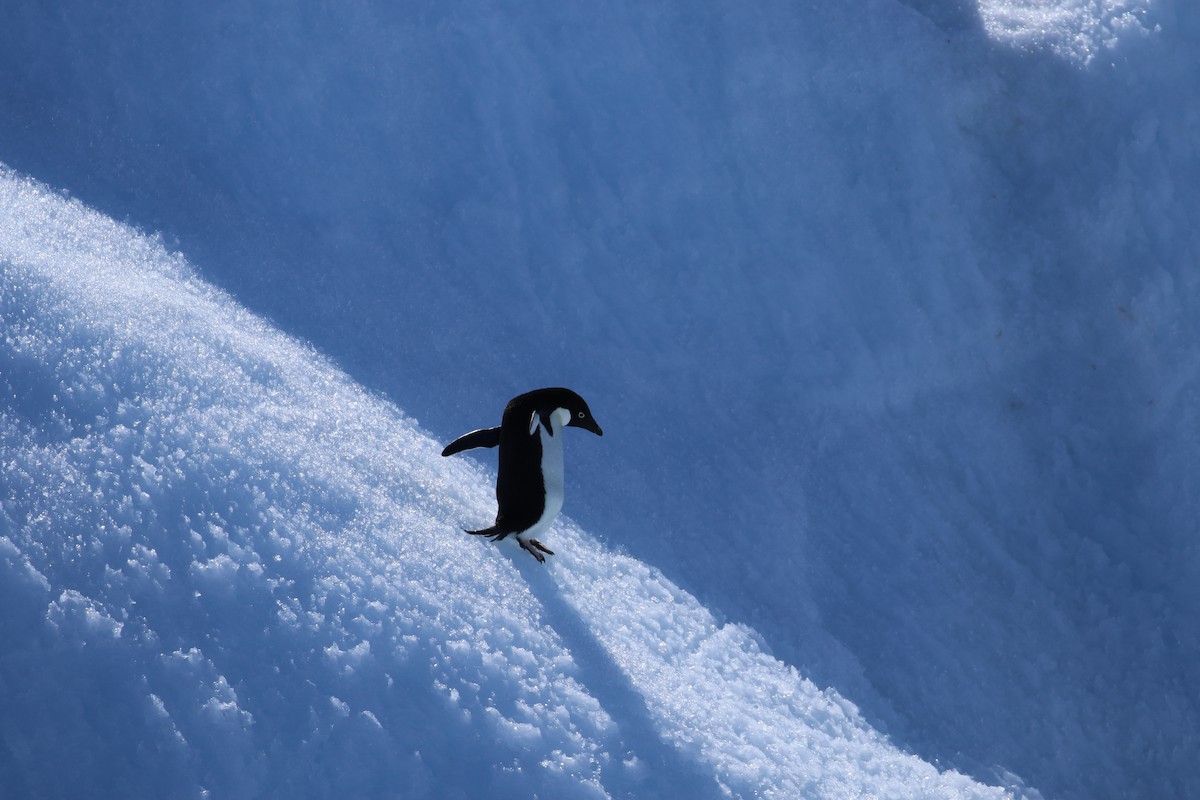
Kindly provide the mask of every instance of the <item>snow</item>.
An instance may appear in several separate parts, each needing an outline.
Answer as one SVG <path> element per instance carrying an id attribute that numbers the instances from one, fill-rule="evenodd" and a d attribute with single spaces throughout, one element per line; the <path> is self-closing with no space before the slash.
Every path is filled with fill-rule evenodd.
<path id="1" fill-rule="evenodd" d="M 917 0 L 822 4 L 420 2 L 133 4 L 66 3 L 15 3 L 0 26 L 0 160 L 7 164 L 3 227 L 3 621 L 5 641 L 28 643 L 2 659 L 1 701 L 38 722 L 0 730 L 0 773 L 26 794 L 67 794 L 85 782 L 134 795 L 281 793 L 339 785 L 350 795 L 611 794 L 802 793 L 955 791 L 959 776 L 1062 799 L 1200 794 L 1200 552 L 1197 548 L 1197 242 L 1200 19 L 1185 0 Z M 489 453 L 443 463 L 435 451 L 468 428 L 492 423 L 515 393 L 564 384 L 586 396 L 607 435 L 566 445 L 566 519 L 546 539 L 558 554 L 547 570 L 452 532 L 490 522 Z M 60 187 L 132 232 L 25 179 Z"/>
<path id="2" fill-rule="evenodd" d="M 1089 63 L 1105 50 L 1116 48 L 1123 38 L 1148 33 L 1144 22 L 1153 6 L 1153 0 L 981 0 L 980 16 L 989 35 L 1010 45 L 1048 49 L 1069 60 Z"/>
<path id="3" fill-rule="evenodd" d="M 0 174 L 0 261 L 5 269 L 4 411 L 0 417 L 4 459 L 3 539 L 6 652 L 0 669 L 10 716 L 3 754 L 6 790 L 30 796 L 78 796 L 100 789 L 125 796 L 391 795 L 420 796 L 671 796 L 682 785 L 698 796 L 831 797 L 1000 797 L 1004 794 L 906 755 L 867 725 L 852 704 L 763 652 L 744 626 L 719 624 L 694 598 L 639 561 L 613 552 L 573 526 L 559 527 L 560 557 L 547 569 L 459 534 L 458 523 L 489 504 L 487 475 L 438 456 L 440 445 L 391 405 L 366 393 L 309 348 L 281 334 L 202 281 L 157 242 L 7 171 Z"/>

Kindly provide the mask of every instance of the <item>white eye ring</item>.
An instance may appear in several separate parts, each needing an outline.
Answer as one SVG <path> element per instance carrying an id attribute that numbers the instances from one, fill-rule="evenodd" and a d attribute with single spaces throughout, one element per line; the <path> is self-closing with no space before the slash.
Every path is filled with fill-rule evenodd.
<path id="1" fill-rule="evenodd" d="M 582 419 L 585 418 L 585 412 L 581 411 L 579 412 L 578 413 L 578 418 Z"/>

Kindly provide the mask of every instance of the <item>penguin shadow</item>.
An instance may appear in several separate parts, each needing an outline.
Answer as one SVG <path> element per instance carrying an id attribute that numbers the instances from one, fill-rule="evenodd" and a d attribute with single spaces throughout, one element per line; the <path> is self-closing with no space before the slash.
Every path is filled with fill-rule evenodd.
<path id="1" fill-rule="evenodd" d="M 577 668 L 577 678 L 616 722 L 618 747 L 612 754 L 616 761 L 603 776 L 604 785 L 616 796 L 713 799 L 729 797 L 720 788 L 713 774 L 701 764 L 662 738 L 642 696 L 580 615 L 565 597 L 554 571 L 519 552 L 512 557 L 518 570 L 541 605 L 546 623 L 553 628 L 569 651 Z M 619 759 L 627 759 L 635 755 L 641 765 L 621 770 Z"/>

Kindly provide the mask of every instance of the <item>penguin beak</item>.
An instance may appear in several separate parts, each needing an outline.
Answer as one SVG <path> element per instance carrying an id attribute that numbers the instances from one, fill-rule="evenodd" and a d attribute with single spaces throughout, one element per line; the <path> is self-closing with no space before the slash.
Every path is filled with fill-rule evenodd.
<path id="1" fill-rule="evenodd" d="M 592 432 L 598 436 L 602 436 L 603 432 L 599 425 L 589 416 L 586 419 L 571 423 L 575 425 L 575 426 L 583 428 Z"/>

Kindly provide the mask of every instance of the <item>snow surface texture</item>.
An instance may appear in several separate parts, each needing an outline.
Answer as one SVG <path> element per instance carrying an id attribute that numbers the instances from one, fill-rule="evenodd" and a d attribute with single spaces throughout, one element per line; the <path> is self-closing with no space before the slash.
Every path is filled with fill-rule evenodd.
<path id="1" fill-rule="evenodd" d="M 1154 0 L 981 0 L 980 13 L 986 30 L 991 36 L 1015 45 L 1050 49 L 1061 56 L 1088 63 L 1106 50 L 1114 49 L 1124 37 L 1148 32 L 1143 23 Z"/>
<path id="2" fill-rule="evenodd" d="M 740 625 L 723 624 L 656 570 L 609 550 L 570 524 L 558 526 L 550 568 L 460 534 L 490 506 L 487 475 L 438 455 L 440 446 L 390 405 L 365 393 L 315 353 L 279 333 L 200 281 L 158 243 L 6 171 L 0 171 L 0 264 L 3 268 L 0 435 L 3 498 L 0 516 L 0 696 L 4 710 L 0 787 L 13 797 L 383 797 L 1001 797 L 1005 794 L 902 753 L 864 723 L 853 705 L 761 651 L 757 638 Z"/>
<path id="3" fill-rule="evenodd" d="M 169 3 L 9 2 L 0 16 L 0 159 L 116 217 L 162 233 L 209 280 L 335 361 L 358 383 L 400 405 L 445 443 L 472 426 L 494 424 L 506 399 L 536 385 L 571 385 L 587 398 L 607 431 L 602 443 L 568 444 L 567 512 L 613 547 L 657 568 L 719 618 L 751 624 L 773 655 L 855 703 L 869 722 L 907 750 L 992 783 L 1007 769 L 1056 800 L 1200 796 L 1200 560 L 1195 521 L 1200 518 L 1200 308 L 1197 303 L 1200 233 L 1200 6 L 1191 0 L 1141 2 L 873 0 L 849 3 L 579 2 L 459 0 Z M 468 524 L 488 523 L 492 500 L 481 494 Z"/>

